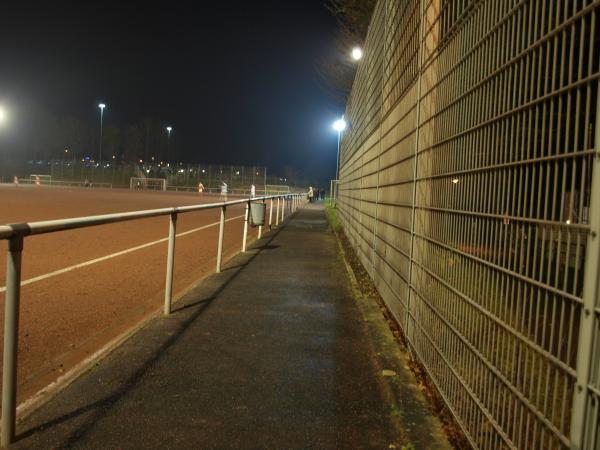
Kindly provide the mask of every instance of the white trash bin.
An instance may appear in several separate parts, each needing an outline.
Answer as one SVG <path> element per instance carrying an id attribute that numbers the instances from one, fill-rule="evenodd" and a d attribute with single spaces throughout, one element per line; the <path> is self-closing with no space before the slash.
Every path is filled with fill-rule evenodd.
<path id="1" fill-rule="evenodd" d="M 253 227 L 259 226 L 263 226 L 265 222 L 265 216 L 266 204 L 261 202 L 260 203 L 256 202 L 252 202 L 250 205 L 250 225 Z"/>

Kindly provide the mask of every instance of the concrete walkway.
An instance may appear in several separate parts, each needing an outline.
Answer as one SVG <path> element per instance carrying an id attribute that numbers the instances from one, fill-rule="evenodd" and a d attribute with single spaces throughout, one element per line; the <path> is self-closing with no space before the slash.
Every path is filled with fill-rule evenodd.
<path id="1" fill-rule="evenodd" d="M 450 448 L 437 420 L 429 415 L 423 399 L 382 317 L 366 315 L 352 294 L 343 262 L 339 259 L 336 241 L 328 227 L 322 206 L 317 204 L 301 209 L 285 226 L 258 242 L 253 250 L 232 260 L 224 272 L 207 278 L 178 303 L 172 316 L 157 318 L 45 405 L 17 425 L 18 439 L 13 448 L 108 448 L 285 449 L 372 449 L 404 448 Z"/>

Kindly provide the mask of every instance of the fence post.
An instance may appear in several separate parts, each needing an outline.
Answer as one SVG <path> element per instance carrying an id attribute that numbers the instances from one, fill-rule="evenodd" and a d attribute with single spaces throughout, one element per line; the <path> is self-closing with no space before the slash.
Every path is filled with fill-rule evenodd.
<path id="1" fill-rule="evenodd" d="M 269 217 L 269 228 L 271 228 L 272 222 L 273 204 L 273 198 L 270 199 Z"/>
<path id="2" fill-rule="evenodd" d="M 217 254 L 216 273 L 221 273 L 222 254 L 223 244 L 224 230 L 225 220 L 226 206 L 224 204 L 221 208 L 220 223 L 219 232 L 218 245 Z"/>
<path id="3" fill-rule="evenodd" d="M 6 282 L 5 307 L 4 342 L 3 369 L 2 400 L 1 435 L 0 439 L 2 447 L 7 447 L 14 440 L 16 424 L 17 357 L 18 351 L 19 312 L 21 273 L 21 261 L 24 236 L 20 234 L 9 239 L 8 244 Z"/>
<path id="4" fill-rule="evenodd" d="M 280 202 L 280 197 L 277 197 L 276 217 L 276 220 L 275 225 L 278 226 L 279 224 L 279 220 Z"/>
<path id="5" fill-rule="evenodd" d="M 245 215 L 244 226 L 243 239 L 242 248 L 242 252 L 246 252 L 247 236 L 248 228 L 248 224 L 250 208 L 250 202 L 246 203 Z"/>
<path id="6" fill-rule="evenodd" d="M 259 225 L 258 230 L 258 239 L 260 240 L 262 236 L 262 225 Z M 265 200 L 264 199 L 262 200 L 263 204 L 265 204 Z M 264 222 L 264 217 L 263 219 L 263 224 Z"/>
<path id="7" fill-rule="evenodd" d="M 177 213 L 172 213 L 170 217 L 169 235 L 168 242 L 167 268 L 166 273 L 165 295 L 164 310 L 164 314 L 168 316 L 171 312 L 172 294 L 174 263 L 174 256 L 176 233 Z"/>
<path id="8" fill-rule="evenodd" d="M 592 365 L 596 336 L 598 332 L 598 315 L 596 307 L 599 303 L 598 298 L 600 294 L 598 283 L 598 266 L 600 262 L 600 208 L 598 204 L 600 200 L 600 90 L 597 95 L 595 130 L 595 157 L 592 163 L 592 173 L 589 218 L 590 231 L 587 238 L 587 248 L 585 256 L 582 297 L 583 303 L 581 308 L 576 367 L 576 384 L 574 388 L 570 432 L 571 448 L 579 450 L 583 448 L 587 436 L 593 435 L 596 429 L 597 418 L 597 410 L 592 409 L 591 413 L 587 411 L 590 393 L 590 373 L 593 369 Z M 593 442 L 587 442 L 586 448 L 591 448 L 597 443 Z M 589 414 L 596 417 L 587 417 Z"/>
<path id="9" fill-rule="evenodd" d="M 286 201 L 286 197 L 282 197 L 282 201 L 281 216 L 281 222 L 283 225 L 284 219 L 285 207 Z"/>

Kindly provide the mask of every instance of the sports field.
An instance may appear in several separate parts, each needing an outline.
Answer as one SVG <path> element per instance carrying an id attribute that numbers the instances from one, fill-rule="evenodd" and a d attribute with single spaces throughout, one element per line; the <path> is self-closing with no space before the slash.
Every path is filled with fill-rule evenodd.
<path id="1" fill-rule="evenodd" d="M 26 237 L 23 254 L 18 379 L 18 403 L 22 402 L 75 367 L 91 355 L 162 307 L 164 298 L 165 275 L 169 218 L 165 216 L 35 236 Z M 0 224 L 66 218 L 214 202 L 219 198 L 190 193 L 26 186 L 0 185 Z M 174 295 L 181 294 L 199 279 L 215 270 L 218 231 L 219 209 L 179 214 L 177 225 L 177 238 L 175 250 Z M 241 250 L 244 208 L 241 204 L 227 208 L 224 244 L 224 260 Z M 6 243 L 0 249 L 0 320 L 3 325 L 6 264 Z M 257 229 L 250 229 L 249 240 L 256 239 Z"/>

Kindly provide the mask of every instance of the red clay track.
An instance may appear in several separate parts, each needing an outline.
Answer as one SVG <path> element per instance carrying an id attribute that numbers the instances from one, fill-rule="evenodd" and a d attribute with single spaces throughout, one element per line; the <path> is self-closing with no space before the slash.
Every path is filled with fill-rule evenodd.
<path id="1" fill-rule="evenodd" d="M 167 244 L 163 242 L 151 246 L 22 286 L 19 343 L 18 402 L 22 402 L 105 345 L 163 306 Z M 0 185 L 0 224 L 65 218 L 195 204 L 203 202 L 198 194 L 140 191 Z M 167 237 L 169 218 L 165 216 L 35 236 L 26 238 L 23 255 L 22 281 Z M 218 225 L 177 238 L 175 250 L 174 293 L 181 293 L 202 277 L 215 270 Z M 219 221 L 219 209 L 178 215 L 177 234 Z M 227 221 L 225 228 L 224 256 L 231 256 L 241 250 L 243 218 Z M 0 287 L 5 287 L 6 245 L 0 248 Z M 227 209 L 227 219 L 243 215 L 245 207 L 236 205 Z M 0 323 L 4 324 L 3 291 L 0 295 Z M 204 203 L 218 201 L 218 197 L 204 197 Z M 248 239 L 256 238 L 256 230 L 252 229 Z"/>

